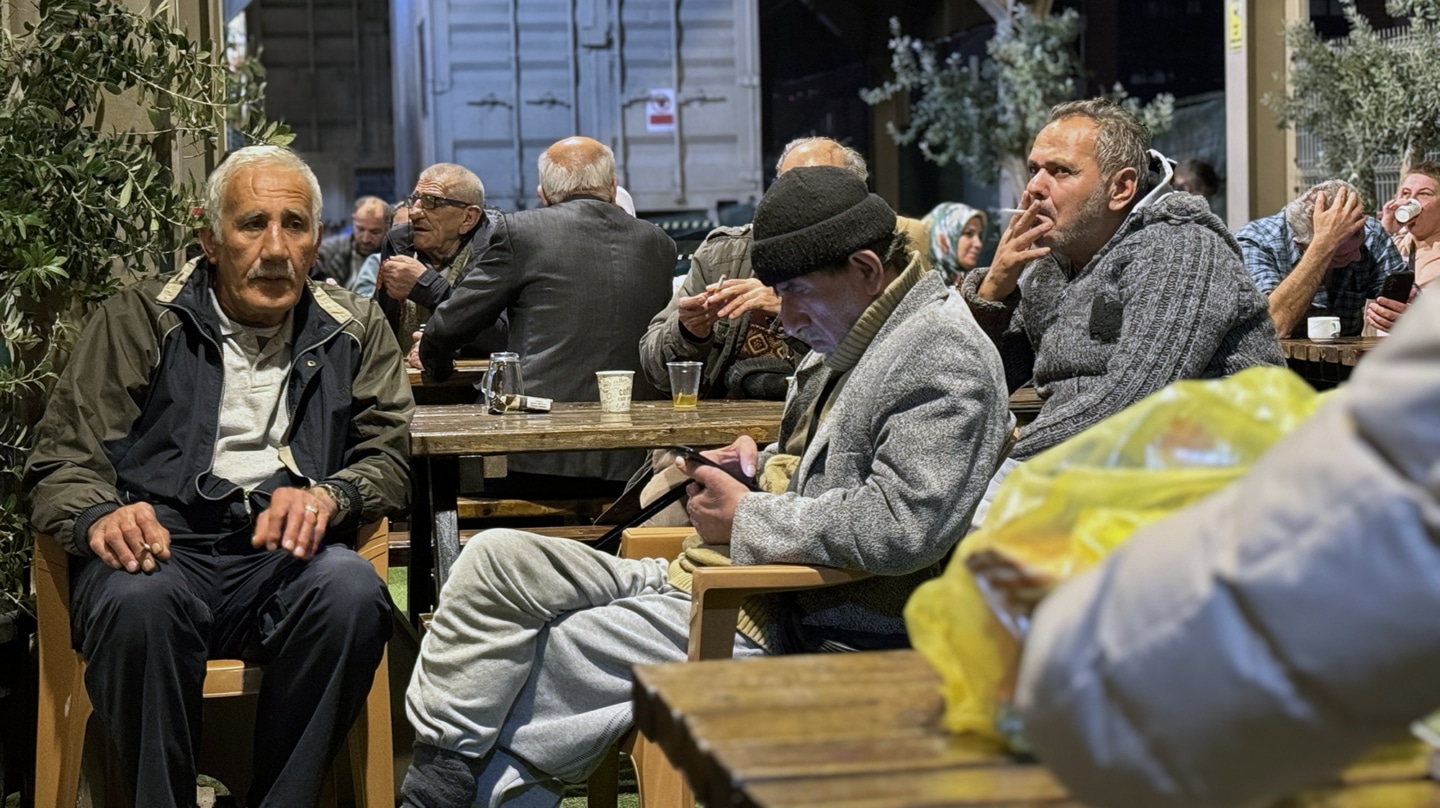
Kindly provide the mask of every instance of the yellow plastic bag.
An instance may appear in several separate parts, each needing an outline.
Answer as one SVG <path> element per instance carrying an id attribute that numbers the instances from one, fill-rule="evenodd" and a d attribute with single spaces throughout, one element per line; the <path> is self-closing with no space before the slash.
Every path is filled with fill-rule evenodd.
<path id="1" fill-rule="evenodd" d="M 982 528 L 962 541 L 944 575 L 919 587 L 906 605 L 905 616 L 911 641 L 943 677 L 947 707 L 945 718 L 948 729 L 1016 744 L 1007 709 L 1031 605 L 1053 586 L 1092 566 L 1143 526 L 1200 499 L 1237 479 L 1263 452 L 1312 413 L 1320 398 L 1309 385 L 1287 369 L 1256 367 L 1222 380 L 1176 382 L 1061 444 L 1019 465 L 1002 483 Z M 992 558 L 1005 560 L 1005 570 L 1020 570 L 1002 592 L 993 585 L 994 575 L 978 581 L 970 569 L 985 566 Z"/>

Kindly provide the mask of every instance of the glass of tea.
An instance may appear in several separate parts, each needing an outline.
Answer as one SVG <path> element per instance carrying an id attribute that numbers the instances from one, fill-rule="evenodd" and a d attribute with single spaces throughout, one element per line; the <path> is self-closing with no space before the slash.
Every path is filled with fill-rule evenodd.
<path id="1" fill-rule="evenodd" d="M 698 394 L 703 366 L 701 362 L 687 361 L 667 362 L 674 409 L 695 409 L 698 405 Z"/>

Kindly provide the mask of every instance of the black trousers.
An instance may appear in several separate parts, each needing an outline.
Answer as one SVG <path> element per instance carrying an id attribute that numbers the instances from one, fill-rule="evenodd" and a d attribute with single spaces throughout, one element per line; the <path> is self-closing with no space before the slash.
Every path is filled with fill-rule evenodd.
<path id="1" fill-rule="evenodd" d="M 389 594 L 371 565 L 346 546 L 328 546 L 307 562 L 280 552 L 256 552 L 225 542 L 172 544 L 171 558 L 150 574 L 115 571 L 96 558 L 82 562 L 72 581 L 72 624 L 76 645 L 87 661 L 85 683 L 96 712 L 117 749 L 122 767 L 134 789 L 134 805 L 152 808 L 195 806 L 195 782 L 207 658 L 236 658 L 265 665 L 256 718 L 253 777 L 248 806 L 314 806 L 324 773 L 364 704 L 391 630 Z"/>

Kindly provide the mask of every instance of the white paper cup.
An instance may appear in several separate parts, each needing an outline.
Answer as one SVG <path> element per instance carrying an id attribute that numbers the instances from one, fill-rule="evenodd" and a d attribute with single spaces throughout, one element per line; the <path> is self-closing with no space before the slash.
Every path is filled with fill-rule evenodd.
<path id="1" fill-rule="evenodd" d="M 1335 316 L 1319 316 L 1307 318 L 1307 336 L 1313 341 L 1326 341 L 1335 339 L 1339 336 L 1341 328 L 1340 319 Z"/>
<path id="2" fill-rule="evenodd" d="M 601 408 L 603 412 L 626 412 L 630 410 L 634 371 L 624 370 L 615 371 L 600 371 L 596 372 Z"/>

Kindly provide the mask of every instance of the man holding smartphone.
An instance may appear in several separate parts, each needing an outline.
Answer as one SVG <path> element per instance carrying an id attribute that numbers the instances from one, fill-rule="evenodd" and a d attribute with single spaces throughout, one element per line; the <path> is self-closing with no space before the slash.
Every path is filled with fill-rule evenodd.
<path id="1" fill-rule="evenodd" d="M 1359 336 L 1365 324 L 1388 331 L 1408 305 L 1411 288 L 1385 290 L 1386 277 L 1406 270 L 1404 262 L 1379 221 L 1365 215 L 1361 195 L 1354 185 L 1342 180 L 1328 180 L 1309 189 L 1276 214 L 1251 222 L 1236 233 L 1247 270 L 1265 296 L 1279 336 L 1304 336 L 1308 316 L 1339 316 L 1342 336 Z"/>
<path id="2" fill-rule="evenodd" d="M 733 638 L 736 656 L 841 647 L 895 647 L 905 643 L 902 609 L 913 587 L 934 576 L 967 527 L 1001 455 L 1011 423 L 1000 357 L 943 277 L 924 268 L 888 205 L 842 167 L 796 168 L 779 177 L 756 209 L 752 263 L 756 277 L 780 295 L 783 327 L 814 349 L 800 362 L 777 442 L 761 450 L 747 437 L 684 464 L 692 482 L 688 510 L 705 552 L 726 544 L 733 564 L 808 563 L 871 573 L 871 578 L 743 608 L 747 629 Z M 468 542 L 446 583 L 407 693 L 407 713 L 416 730 L 414 758 L 403 785 L 404 805 L 419 808 L 467 808 L 509 801 L 557 805 L 565 782 L 582 782 L 631 724 L 632 666 L 685 659 L 690 605 L 684 564 L 610 557 L 574 541 L 494 529 Z M 744 480 L 756 480 L 763 492 L 751 491 Z"/>

